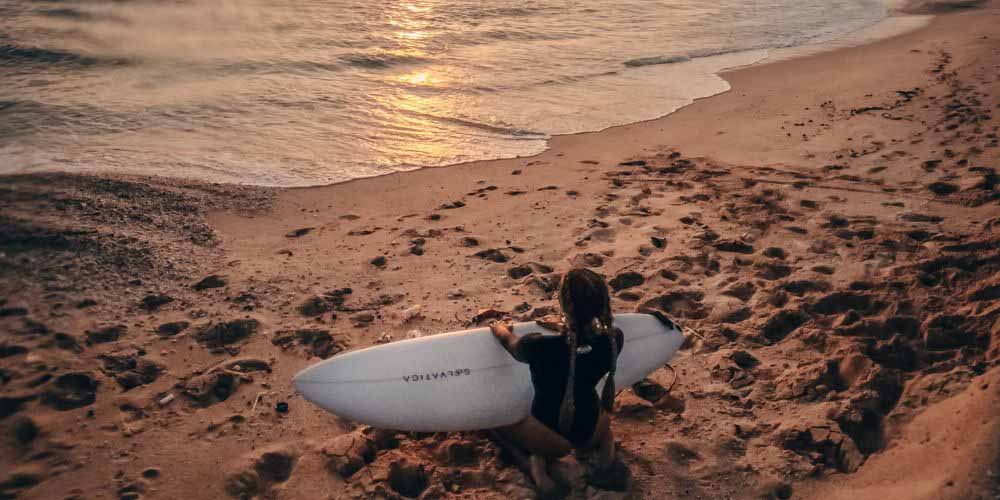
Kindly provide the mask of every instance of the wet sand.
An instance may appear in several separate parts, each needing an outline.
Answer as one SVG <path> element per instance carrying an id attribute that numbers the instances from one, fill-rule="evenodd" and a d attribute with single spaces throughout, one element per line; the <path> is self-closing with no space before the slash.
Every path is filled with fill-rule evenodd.
<path id="1" fill-rule="evenodd" d="M 569 458 L 555 468 L 571 498 L 988 498 L 997 495 L 1000 359 L 1000 119 L 1000 4 L 942 14 L 917 31 L 871 44 L 726 73 L 733 88 L 662 119 L 551 140 L 549 151 L 535 157 L 421 170 L 318 188 L 274 190 L 130 177 L 95 177 L 54 174 L 5 177 L 0 188 L 0 425 L 4 430 L 0 494 L 31 498 L 329 497 L 532 498 L 529 481 L 480 433 L 417 435 L 373 430 L 320 411 L 297 395 L 289 382 L 295 371 L 343 350 L 466 327 L 483 308 L 526 319 L 549 312 L 560 274 L 576 264 L 616 279 L 614 310 L 659 309 L 689 328 L 693 342 L 665 369 L 620 394 L 614 428 L 632 478 L 625 492 L 599 489 L 589 467 Z"/>

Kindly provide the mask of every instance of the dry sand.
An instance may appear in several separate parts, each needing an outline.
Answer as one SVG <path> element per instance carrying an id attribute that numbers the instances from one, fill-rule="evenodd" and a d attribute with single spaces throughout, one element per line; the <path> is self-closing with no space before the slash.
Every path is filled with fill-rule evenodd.
<path id="1" fill-rule="evenodd" d="M 5 177 L 0 187 L 0 498 L 108 498 L 327 497 L 532 498 L 530 484 L 481 433 L 414 435 L 368 429 L 321 411 L 296 394 L 289 381 L 297 370 L 342 350 L 467 326 L 480 309 L 494 308 L 525 319 L 548 311 L 560 273 L 579 264 L 616 279 L 615 310 L 660 309 L 696 333 L 691 346 L 647 382 L 620 394 L 614 426 L 632 481 L 624 493 L 595 488 L 588 468 L 569 458 L 554 468 L 573 498 L 997 498 L 1000 449 L 1000 169 L 1000 6 L 994 2 L 936 17 L 926 28 L 874 44 L 727 73 L 733 89 L 659 120 L 554 139 L 548 152 L 535 157 L 429 169 L 319 188 L 272 190 L 151 179 L 54 174 Z"/>

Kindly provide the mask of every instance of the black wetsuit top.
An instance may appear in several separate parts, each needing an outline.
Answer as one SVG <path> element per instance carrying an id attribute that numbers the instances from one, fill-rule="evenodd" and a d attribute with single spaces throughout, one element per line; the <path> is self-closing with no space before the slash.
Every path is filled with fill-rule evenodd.
<path id="1" fill-rule="evenodd" d="M 536 333 L 523 336 L 519 342 L 520 355 L 529 365 L 535 393 L 531 411 L 532 416 L 554 431 L 559 432 L 559 414 L 568 378 L 569 364 L 569 348 L 564 337 Z M 600 401 L 595 386 L 608 372 L 611 359 L 611 347 L 607 336 L 594 336 L 591 341 L 589 352 L 577 354 L 574 394 L 575 410 L 572 427 L 569 435 L 562 435 L 577 446 L 586 444 L 592 438 L 600 412 Z M 616 329 L 616 339 L 619 353 L 622 347 L 623 333 Z"/>

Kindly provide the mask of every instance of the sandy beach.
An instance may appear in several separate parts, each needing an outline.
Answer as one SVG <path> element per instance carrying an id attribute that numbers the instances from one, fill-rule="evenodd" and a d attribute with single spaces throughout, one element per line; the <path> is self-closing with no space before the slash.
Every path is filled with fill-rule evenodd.
<path id="1" fill-rule="evenodd" d="M 540 156 L 431 168 L 315 188 L 269 189 L 138 177 L 31 174 L 0 179 L 0 498 L 535 498 L 530 482 L 483 433 L 413 434 L 367 428 L 317 409 L 294 391 L 290 377 L 303 368 L 344 350 L 468 327 L 486 309 L 528 321 L 552 311 L 560 274 L 574 266 L 587 266 L 613 280 L 614 311 L 660 310 L 686 327 L 691 342 L 666 368 L 619 394 L 613 427 L 632 477 L 625 492 L 596 488 L 589 468 L 569 458 L 552 468 L 570 498 L 826 498 L 992 499 L 1000 493 L 1000 104 L 1000 1 L 976 5 L 923 3 L 912 12 L 939 14 L 922 29 L 865 45 L 726 72 L 732 89 L 657 120 L 553 139 Z"/>

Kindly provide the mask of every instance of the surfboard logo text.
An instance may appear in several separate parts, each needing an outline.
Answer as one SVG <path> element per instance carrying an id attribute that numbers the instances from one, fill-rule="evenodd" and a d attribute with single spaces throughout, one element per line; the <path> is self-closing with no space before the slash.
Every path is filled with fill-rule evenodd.
<path id="1" fill-rule="evenodd" d="M 471 370 L 466 368 L 465 369 L 447 370 L 439 372 L 420 374 L 407 375 L 402 377 L 405 382 L 427 382 L 462 376 L 471 375 Z"/>

